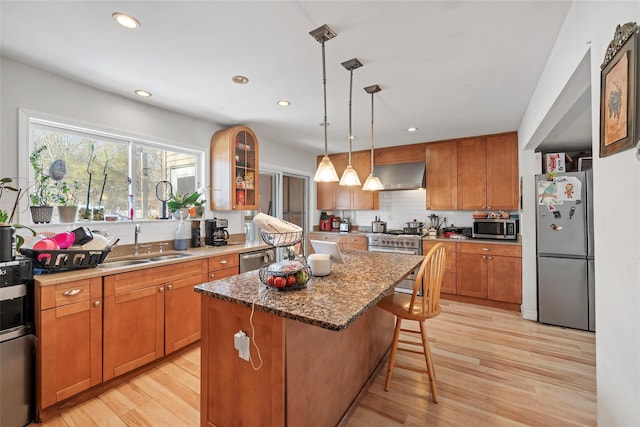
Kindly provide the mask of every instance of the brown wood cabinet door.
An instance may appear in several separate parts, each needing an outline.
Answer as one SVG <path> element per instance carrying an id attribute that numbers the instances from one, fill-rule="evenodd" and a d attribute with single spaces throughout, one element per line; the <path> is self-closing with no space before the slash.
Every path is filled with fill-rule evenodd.
<path id="1" fill-rule="evenodd" d="M 462 295 L 480 298 L 487 298 L 487 256 L 483 255 L 464 253 L 457 253 L 457 294 Z"/>
<path id="2" fill-rule="evenodd" d="M 335 205 L 334 209 L 339 210 L 347 210 L 351 209 L 351 187 L 344 186 L 340 186 L 338 182 L 334 182 L 335 190 Z M 338 174 L 338 178 L 341 178 L 344 171 L 348 164 L 348 153 L 340 153 L 338 154 L 332 154 L 330 157 Z"/>
<path id="3" fill-rule="evenodd" d="M 486 143 L 485 138 L 472 138 L 457 141 L 457 153 L 458 157 L 457 170 L 458 185 L 457 190 L 458 203 L 457 209 L 464 210 L 487 209 L 486 198 L 487 191 L 486 158 Z"/>
<path id="4" fill-rule="evenodd" d="M 352 166 L 357 172 L 362 185 L 356 187 L 352 187 L 352 198 L 351 209 L 356 210 L 374 210 L 378 209 L 378 191 L 363 191 L 362 187 L 371 171 L 371 162 L 370 151 L 362 151 L 358 152 L 352 153 Z"/>
<path id="5" fill-rule="evenodd" d="M 335 200 L 336 182 L 316 182 L 317 188 L 316 194 L 317 200 L 317 210 L 331 210 L 335 209 Z M 323 156 L 318 156 L 317 161 L 317 165 L 322 161 Z"/>
<path id="6" fill-rule="evenodd" d="M 92 293 L 90 299 L 40 311 L 36 314 L 37 332 L 37 382 L 39 390 L 37 405 L 39 409 L 48 407 L 71 396 L 102 382 L 102 311 L 101 278 L 93 278 L 91 282 Z"/>
<path id="7" fill-rule="evenodd" d="M 516 257 L 488 256 L 488 298 L 493 300 L 521 304 L 522 302 L 522 277 L 521 258 Z"/>
<path id="8" fill-rule="evenodd" d="M 444 272 L 443 279 L 441 287 L 441 293 L 454 294 L 454 296 L 457 292 L 457 273 Z"/>
<path id="9" fill-rule="evenodd" d="M 492 209 L 513 210 L 518 209 L 519 185 L 518 160 L 518 147 L 517 134 L 513 133 L 487 137 L 487 209 Z"/>
<path id="10" fill-rule="evenodd" d="M 183 279 L 174 281 L 166 285 L 165 300 L 164 326 L 165 332 L 165 355 L 174 351 L 200 339 L 201 329 L 201 296 L 194 291 L 194 286 L 201 284 L 203 281 L 203 276 L 207 276 L 207 261 L 202 261 L 201 266 L 201 270 L 193 270 L 191 277 L 187 277 Z M 231 267 L 235 269 L 238 267 Z"/>
<path id="11" fill-rule="evenodd" d="M 165 285 L 158 285 L 104 297 L 104 367 L 103 372 L 104 380 L 108 380 L 152 361 L 164 355 L 164 301 Z"/>
<path id="12" fill-rule="evenodd" d="M 457 209 L 458 187 L 457 178 L 457 166 L 458 162 L 457 153 L 457 144 L 454 140 L 445 142 L 433 143 L 426 144 L 426 208 L 432 210 Z"/>

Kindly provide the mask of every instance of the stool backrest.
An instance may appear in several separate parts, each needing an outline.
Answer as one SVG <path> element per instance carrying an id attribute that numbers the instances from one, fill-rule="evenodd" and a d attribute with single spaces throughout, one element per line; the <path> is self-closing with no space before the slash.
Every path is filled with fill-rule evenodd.
<path id="1" fill-rule="evenodd" d="M 422 313 L 427 314 L 439 312 L 439 305 L 441 285 L 444 274 L 446 261 L 446 249 L 443 243 L 438 243 L 428 252 L 420 267 L 414 284 L 412 297 L 407 311 L 411 313 L 417 303 L 422 305 Z M 423 297 L 419 298 L 417 295 L 421 285 L 423 285 Z"/>

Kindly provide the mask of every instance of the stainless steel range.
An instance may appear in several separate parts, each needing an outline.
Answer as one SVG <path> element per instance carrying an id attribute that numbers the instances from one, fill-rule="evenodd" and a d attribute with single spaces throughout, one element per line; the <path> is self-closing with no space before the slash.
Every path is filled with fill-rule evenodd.
<path id="1" fill-rule="evenodd" d="M 368 251 L 377 252 L 383 252 L 401 254 L 422 255 L 422 235 L 418 234 L 406 234 L 404 230 L 391 230 L 386 233 L 375 233 L 367 234 L 368 246 Z M 412 293 L 413 287 L 415 280 L 416 269 L 399 284 L 395 289 L 397 292 L 408 293 Z M 422 296 L 422 287 L 418 293 Z"/>

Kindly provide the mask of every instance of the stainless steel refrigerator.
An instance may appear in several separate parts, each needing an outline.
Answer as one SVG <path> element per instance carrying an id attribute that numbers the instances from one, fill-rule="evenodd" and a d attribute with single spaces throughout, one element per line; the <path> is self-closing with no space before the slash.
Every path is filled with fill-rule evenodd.
<path id="1" fill-rule="evenodd" d="M 592 170 L 560 174 L 549 181 L 545 175 L 536 175 L 537 217 L 537 261 L 538 283 L 538 320 L 544 323 L 584 330 L 595 331 L 595 293 L 594 270 L 593 217 L 593 204 L 592 199 L 593 179 Z"/>

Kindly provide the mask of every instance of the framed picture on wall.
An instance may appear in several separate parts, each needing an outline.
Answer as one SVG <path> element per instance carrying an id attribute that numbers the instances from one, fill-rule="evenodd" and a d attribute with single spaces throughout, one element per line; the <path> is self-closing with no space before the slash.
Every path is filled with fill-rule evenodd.
<path id="1" fill-rule="evenodd" d="M 638 119 L 637 115 L 638 85 L 637 73 L 638 69 L 638 27 L 634 21 L 617 27 L 614 36 L 607 49 L 604 61 L 601 66 L 600 128 L 600 157 L 605 157 L 630 148 L 634 147 L 638 136 Z"/>

